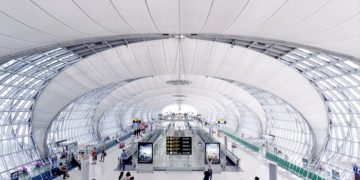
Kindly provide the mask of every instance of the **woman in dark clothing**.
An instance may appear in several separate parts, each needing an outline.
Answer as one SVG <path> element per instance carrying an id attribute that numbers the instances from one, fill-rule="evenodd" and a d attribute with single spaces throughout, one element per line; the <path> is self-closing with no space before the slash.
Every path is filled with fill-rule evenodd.
<path id="1" fill-rule="evenodd" d="M 104 162 L 105 154 L 106 154 L 104 144 L 102 147 L 101 157 L 100 162 Z"/>
<path id="2" fill-rule="evenodd" d="M 209 180 L 210 175 L 208 171 L 204 171 L 204 176 L 203 180 Z"/>
<path id="3" fill-rule="evenodd" d="M 80 165 L 79 161 L 76 160 L 73 154 L 71 161 L 70 162 L 71 166 L 75 166 L 74 167 L 78 166 L 79 170 L 81 170 L 81 163 Z"/>
<path id="4" fill-rule="evenodd" d="M 123 175 L 124 177 L 124 172 L 122 170 L 119 176 L 119 180 L 124 180 Z"/>
<path id="5" fill-rule="evenodd" d="M 67 169 L 66 165 L 65 165 L 61 163 L 60 162 L 59 167 L 61 174 L 63 174 L 63 179 L 66 179 L 66 177 L 70 177 L 68 173 L 68 169 Z"/>

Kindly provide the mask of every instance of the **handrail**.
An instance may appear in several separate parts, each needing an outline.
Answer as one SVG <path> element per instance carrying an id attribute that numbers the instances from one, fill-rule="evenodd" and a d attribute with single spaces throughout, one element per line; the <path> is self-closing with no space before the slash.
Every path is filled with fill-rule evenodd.
<path id="1" fill-rule="evenodd" d="M 318 175 L 314 172 L 308 171 L 308 170 L 298 166 L 280 157 L 269 152 L 266 152 L 265 156 L 266 158 L 267 159 L 276 163 L 280 167 L 297 176 L 301 178 L 307 179 L 310 180 L 325 180 L 325 178 L 323 178 L 319 175 Z"/>
<path id="2" fill-rule="evenodd" d="M 250 143 L 245 140 L 242 139 L 227 132 L 222 130 L 219 131 L 221 132 L 234 140 L 242 144 L 247 148 L 255 152 L 259 152 L 260 148 Z"/>
<path id="3" fill-rule="evenodd" d="M 40 178 L 42 177 L 44 173 L 46 173 L 50 172 L 50 176 L 54 176 L 51 173 L 52 169 L 57 168 L 58 166 L 58 164 L 48 164 L 48 167 L 45 167 L 45 166 L 38 170 L 32 170 L 28 172 L 28 174 L 27 178 L 30 179 L 40 177 Z M 115 139 L 113 139 L 111 140 L 100 144 L 96 146 L 97 151 L 98 155 L 100 153 L 102 149 L 102 145 L 104 145 L 105 149 L 106 150 L 107 150 L 115 146 L 119 142 Z M 118 140 L 122 141 L 130 137 L 132 133 L 128 133 L 126 134 L 118 139 Z M 71 166 L 67 168 L 70 171 L 74 169 L 75 168 Z M 66 160 L 66 164 L 68 167 L 69 163 L 69 159 Z M 49 156 L 46 158 L 51 157 L 53 156 Z"/>
<path id="4" fill-rule="evenodd" d="M 226 152 L 226 156 L 230 157 L 228 158 L 230 159 L 236 164 L 234 165 L 239 165 L 240 158 L 239 158 L 233 153 L 229 150 L 227 148 Z"/>

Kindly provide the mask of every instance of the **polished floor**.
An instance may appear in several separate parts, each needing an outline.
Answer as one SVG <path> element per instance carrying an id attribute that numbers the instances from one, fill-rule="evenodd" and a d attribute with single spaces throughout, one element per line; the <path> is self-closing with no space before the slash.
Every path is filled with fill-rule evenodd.
<path id="1" fill-rule="evenodd" d="M 241 157 L 241 164 L 242 172 L 223 172 L 220 174 L 213 174 L 213 180 L 252 180 L 256 176 L 260 177 L 261 180 L 269 180 L 268 171 L 268 162 L 263 158 L 257 155 L 252 153 L 245 150 L 241 148 L 234 149 L 233 152 Z M 105 162 L 99 162 L 95 165 L 90 165 L 89 170 L 90 170 L 89 179 L 104 180 L 112 180 L 118 179 L 120 172 L 115 170 L 118 162 L 117 159 L 120 155 L 120 151 L 117 146 L 107 151 L 108 155 L 105 160 Z M 134 171 L 131 171 L 132 176 L 134 176 L 136 180 L 191 180 L 203 180 L 203 172 L 199 171 L 156 171 L 153 173 L 138 173 Z M 280 180 L 295 179 L 299 179 L 294 176 L 280 171 L 278 171 L 278 179 Z M 70 180 L 81 180 L 81 171 L 76 169 L 70 172 Z M 224 142 L 222 137 L 218 138 L 220 142 Z"/>

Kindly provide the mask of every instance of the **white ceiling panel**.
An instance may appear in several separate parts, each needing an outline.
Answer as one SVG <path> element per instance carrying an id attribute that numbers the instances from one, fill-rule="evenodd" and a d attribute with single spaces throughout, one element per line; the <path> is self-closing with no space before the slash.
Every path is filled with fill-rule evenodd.
<path id="1" fill-rule="evenodd" d="M 123 34 L 127 33 L 132 32 L 132 29 L 131 29 L 117 12 L 113 5 L 112 1 L 94 1 L 90 4 L 88 0 L 75 0 L 73 1 L 83 12 L 87 13 L 86 14 L 90 19 L 104 30 L 111 33 L 116 34 Z M 111 19 L 111 21 L 108 20 Z"/>
<path id="2" fill-rule="evenodd" d="M 207 18 L 204 25 L 203 29 L 201 29 L 200 33 L 206 32 L 211 33 L 215 33 L 224 32 L 236 22 L 237 22 L 238 17 L 242 15 L 244 9 L 248 3 L 248 1 L 244 0 L 236 0 L 220 1 L 212 0 L 211 2 L 213 3 L 210 10 Z"/>
<path id="3" fill-rule="evenodd" d="M 180 3 L 180 11 L 181 15 L 180 22 L 180 32 L 183 33 L 197 33 L 201 31 L 204 26 L 205 23 L 209 13 L 209 11 L 213 1 L 207 0 L 201 0 L 193 1 L 181 0 Z"/>
<path id="4" fill-rule="evenodd" d="M 153 24 L 152 19 L 149 13 L 148 9 L 144 0 L 111 0 L 115 7 L 124 19 L 129 24 L 131 28 L 137 32 L 135 33 L 145 33 L 158 32 L 155 25 Z"/>
<path id="5" fill-rule="evenodd" d="M 127 93 L 141 93 L 148 88 L 155 88 L 163 85 L 165 81 L 173 79 L 175 76 L 173 69 L 170 72 L 158 69 L 155 75 L 151 64 L 152 60 L 156 64 L 161 63 L 164 59 L 159 59 L 153 58 L 149 54 L 159 57 L 165 53 L 168 65 L 174 65 L 170 69 L 174 68 L 177 63 L 176 58 L 178 39 L 172 39 L 151 41 L 147 44 L 153 48 L 146 48 L 146 42 L 133 43 L 126 46 L 120 46 L 115 48 L 120 58 L 114 61 L 114 50 L 110 49 L 88 57 L 69 67 L 53 79 L 43 91 L 39 98 L 34 110 L 33 128 L 43 128 L 47 126 L 37 124 L 37 121 L 44 122 L 53 119 L 57 113 L 69 103 L 81 95 L 93 89 L 110 83 L 114 83 L 126 80 L 127 76 L 120 76 L 118 75 L 123 68 L 115 69 L 114 67 L 125 66 L 129 69 L 132 75 L 131 78 L 137 78 L 152 75 L 160 76 L 163 75 L 170 75 L 159 83 L 143 82 L 137 85 L 131 83 L 127 86 L 125 86 L 119 97 Z M 279 97 L 293 106 L 309 121 L 310 125 L 314 123 L 322 123 L 322 127 L 318 129 L 314 129 L 314 134 L 317 131 L 326 131 L 328 125 L 327 114 L 324 103 L 316 90 L 299 72 L 283 63 L 268 56 L 254 51 L 236 46 L 232 48 L 222 43 L 184 38 L 180 40 L 183 47 L 194 47 L 197 41 L 196 50 L 194 56 L 184 56 L 184 62 L 191 62 L 195 60 L 193 70 L 186 75 L 201 75 L 203 78 L 209 75 L 221 78 L 226 78 L 251 85 L 266 90 Z M 193 84 L 188 86 L 199 88 L 202 86 L 213 87 L 212 91 L 221 91 L 226 92 L 224 85 L 208 81 L 196 81 L 195 78 Z M 57 102 L 57 99 L 63 99 L 70 100 L 66 102 L 62 101 L 52 106 L 52 110 L 48 110 L 48 103 L 50 99 Z M 219 61 L 224 69 L 234 69 L 226 73 L 218 74 L 218 68 L 215 66 L 220 66 Z M 91 87 L 84 86 L 84 83 L 79 83 L 83 77 L 85 82 L 91 80 Z M 194 50 L 186 51 L 192 48 L 183 48 L 183 54 L 193 54 Z M 320 146 L 325 140 L 326 136 L 319 136 Z M 308 103 L 312 108 L 303 107 Z M 234 55 L 230 56 L 226 55 L 231 51 Z M 243 55 L 235 55 L 237 53 Z"/>
<path id="6" fill-rule="evenodd" d="M 180 33 L 179 20 L 179 3 L 173 2 L 175 1 L 163 0 L 145 0 L 150 10 L 151 15 L 157 28 L 158 28 L 160 32 L 167 33 L 171 33 L 175 32 Z"/>
<path id="7" fill-rule="evenodd" d="M 224 33 L 234 34 L 238 34 L 255 35 L 256 30 L 260 28 L 280 10 L 288 2 L 285 0 L 275 0 L 273 1 L 250 1 L 236 20 L 236 22 Z"/>
<path id="8" fill-rule="evenodd" d="M 34 4 L 39 7 L 38 11 L 46 11 L 47 15 L 60 22 L 64 27 L 64 25 L 79 33 L 85 34 L 87 36 L 113 35 L 113 33 L 104 28 L 100 26 L 84 12 L 78 4 L 74 3 L 76 1 L 68 0 L 63 0 L 65 1 L 59 0 L 52 1 L 42 0 L 33 0 Z"/>
<path id="9" fill-rule="evenodd" d="M 274 1 L 238 1 L 234 0 L 224 1 L 196 0 L 190 1 L 168 0 L 134 0 L 130 1 L 126 0 L 92 1 L 80 0 L 35 0 L 31 1 L 2 1 L 0 8 L 0 23 L 2 27 L 0 31 L 0 38 L 7 38 L 0 42 L 0 47 L 18 48 L 0 51 L 0 57 L 27 50 L 63 42 L 73 41 L 86 38 L 102 37 L 114 35 L 122 35 L 152 33 L 168 33 L 172 34 L 181 33 L 209 33 L 229 35 L 243 35 L 283 41 L 311 46 L 359 58 L 360 45 L 358 40 L 359 35 L 360 8 L 358 0 L 340 1 L 319 0 L 293 1 L 278 0 Z"/>

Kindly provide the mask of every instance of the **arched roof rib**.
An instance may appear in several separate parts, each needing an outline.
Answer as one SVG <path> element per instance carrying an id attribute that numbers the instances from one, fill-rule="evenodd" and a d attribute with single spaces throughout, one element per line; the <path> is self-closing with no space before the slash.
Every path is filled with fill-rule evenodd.
<path id="1" fill-rule="evenodd" d="M 87 143 L 90 144 L 97 143 L 98 139 L 94 130 L 92 127 L 92 118 L 96 108 L 99 102 L 109 93 L 118 87 L 119 87 L 131 81 L 129 80 L 127 81 L 123 81 L 116 83 L 109 84 L 91 91 L 85 94 L 73 101 L 69 104 L 61 111 L 58 114 L 55 118 L 51 123 L 47 129 L 46 138 L 46 142 L 44 142 L 45 152 L 46 150 L 47 154 L 59 153 L 56 143 L 59 141 L 65 140 L 69 142 L 77 141 L 79 144 L 83 144 Z"/>
<path id="2" fill-rule="evenodd" d="M 316 157 L 316 152 L 321 152 L 323 146 L 319 145 L 316 141 L 316 137 L 314 137 L 314 132 L 312 128 L 307 121 L 296 109 L 286 102 L 280 98 L 266 91 L 257 88 L 247 84 L 237 83 L 239 82 L 232 82 L 241 87 L 256 97 L 261 104 L 264 109 L 267 119 L 266 130 L 266 134 L 274 137 L 273 141 L 267 142 L 269 147 L 275 147 L 280 150 L 286 154 L 290 155 L 289 160 L 297 164 L 301 164 L 303 158 L 311 159 Z M 320 150 L 316 149 L 320 147 Z"/>
<path id="3" fill-rule="evenodd" d="M 33 0 L 35 1 L 13 1 L 3 2 L 1 8 L 1 23 L 3 27 L 0 31 L 0 57 L 38 47 L 46 46 L 60 42 L 97 37 L 104 37 L 114 35 L 166 33 L 179 33 L 183 34 L 190 33 L 208 33 L 230 35 L 240 35 L 250 37 L 260 37 L 292 42 L 316 47 L 349 55 L 355 57 L 360 58 L 359 23 L 359 5 L 357 0 L 351 0 L 346 2 L 321 0 L 315 2 L 310 0 L 302 1 L 280 1 L 272 2 L 270 6 L 258 1 L 238 2 L 227 1 L 223 2 L 217 2 L 197 0 L 191 2 L 182 2 L 162 0 L 135 0 L 130 2 L 124 1 L 95 1 L 90 3 L 86 0 L 64 1 L 57 1 L 53 3 L 45 1 Z M 31 18 L 27 14 L 32 14 Z"/>
<path id="4" fill-rule="evenodd" d="M 207 75 L 226 78 L 253 85 L 266 90 L 282 98 L 291 104 L 299 110 L 309 122 L 316 124 L 314 130 L 317 134 L 316 137 L 319 138 L 319 142 L 325 142 L 327 134 L 327 114 L 324 103 L 318 93 L 309 82 L 309 81 L 294 69 L 266 55 L 236 46 L 233 47 L 229 44 L 199 40 L 195 40 L 184 38 L 181 42 L 185 67 L 187 74 Z M 137 77 L 152 76 L 154 72 L 158 75 L 165 74 L 172 72 L 175 66 L 176 56 L 176 50 L 178 47 L 178 39 L 168 39 L 164 40 L 158 40 L 129 44 L 128 47 L 122 46 L 102 52 L 84 59 L 84 60 L 68 68 L 54 79 L 42 93 L 35 107 L 33 126 L 36 129 L 41 129 L 42 125 L 37 122 L 45 123 L 50 119 L 68 103 L 57 101 L 54 99 L 73 99 L 82 94 L 94 88 L 113 82 L 117 82 L 130 77 Z M 53 104 L 52 109 L 46 108 L 49 101 Z M 131 73 L 117 73 L 127 70 Z M 55 93 L 52 89 L 57 89 Z M 323 125 L 321 127 L 317 126 L 319 124 Z M 38 133 L 36 137 L 41 137 Z M 137 63 L 141 60 L 141 64 Z M 156 67 L 155 72 L 153 67 Z"/>
<path id="5" fill-rule="evenodd" d="M 204 103 L 201 107 L 199 103 L 198 102 L 196 107 L 200 107 L 200 111 L 202 106 L 205 108 L 208 104 L 212 104 L 215 108 L 211 108 L 214 112 L 218 109 L 218 113 L 223 115 L 224 117 L 226 111 L 225 106 L 233 111 L 237 110 L 227 104 L 223 98 L 219 98 L 219 95 L 215 94 L 215 93 L 203 90 L 196 90 L 186 89 L 181 93 L 189 97 L 183 99 L 186 101 L 183 103 L 192 102 L 194 98 L 195 99 L 200 100 Z M 172 103 L 176 103 L 176 97 L 172 96 L 177 93 L 176 90 L 171 89 L 167 89 L 163 88 L 165 89 L 156 89 L 152 91 L 139 94 L 140 95 L 136 96 L 125 104 L 123 105 L 121 113 L 129 113 L 126 111 L 128 111 L 126 107 L 130 108 L 134 106 L 137 107 L 140 105 L 142 106 L 152 101 L 160 103 L 164 100 L 168 103 L 170 98 Z M 132 115 L 131 115 L 130 119 L 124 119 L 126 118 L 122 119 L 126 121 L 131 121 Z M 214 97 L 214 99 L 211 99 L 207 97 Z M 207 95 L 212 95 L 210 96 L 205 96 Z M 135 110 L 138 108 L 134 108 Z"/>
<path id="6" fill-rule="evenodd" d="M 16 147 L 20 147 L 19 155 L 28 155 L 24 151 L 33 151 L 26 162 L 16 161 L 9 159 L 16 152 L 4 151 L 0 156 L 4 162 L 9 162 L 0 172 L 0 177 L 9 178 L 8 170 L 32 163 L 37 157 L 38 152 L 31 135 L 38 136 L 36 128 L 40 128 L 38 118 L 44 115 L 42 121 L 51 119 L 69 103 L 83 94 L 104 85 L 136 77 L 143 74 L 165 73 L 168 65 L 156 66 L 151 71 L 140 66 L 150 64 L 140 64 L 137 69 L 144 68 L 144 72 L 133 72 L 129 63 L 114 69 L 125 73 L 119 75 L 120 79 L 109 82 L 98 83 L 100 74 L 93 75 L 82 85 L 69 83 L 57 84 L 59 89 L 71 94 L 65 87 L 69 85 L 84 89 L 77 91 L 61 103 L 42 98 L 41 92 L 57 74 L 73 63 L 96 53 L 101 62 L 106 58 L 98 55 L 109 48 L 136 42 L 159 39 L 169 38 L 169 34 L 188 34 L 189 38 L 212 40 L 245 47 L 277 59 L 298 70 L 320 94 L 320 98 L 305 96 L 304 101 L 291 99 L 292 95 L 301 94 L 297 85 L 289 84 L 283 87 L 281 82 L 274 80 L 273 87 L 280 87 L 283 91 L 275 90 L 270 86 L 258 84 L 230 75 L 226 74 L 236 63 L 231 64 L 224 70 L 222 66 L 212 73 L 209 69 L 217 69 L 216 61 L 208 61 L 201 66 L 194 64 L 194 68 L 215 77 L 225 78 L 253 85 L 277 95 L 285 93 L 281 98 L 292 105 L 311 123 L 321 120 L 318 124 L 329 124 L 329 138 L 319 161 L 343 172 L 344 168 L 337 166 L 338 162 L 347 161 L 359 161 L 358 144 L 358 120 L 359 84 L 357 74 L 360 50 L 360 10 L 358 0 L 351 0 L 346 2 L 323 0 L 288 1 L 282 0 L 266 5 L 261 1 L 227 2 L 198 0 L 179 3 L 167 0 L 101 1 L 89 2 L 85 0 L 63 1 L 51 2 L 35 0 L 31 1 L 9 1 L 1 3 L 0 12 L 0 59 L 3 69 L 1 79 L 4 107 L 0 106 L 4 118 L 0 123 L 7 128 L 13 128 L 5 137 L 5 142 L 15 139 L 12 134 L 23 134 L 26 138 L 18 142 Z M 319 144 L 326 135 L 324 128 L 312 123 Z M 54 58 L 47 56 L 47 52 L 60 50 L 64 50 L 72 56 L 54 54 Z M 37 111 L 38 100 L 55 109 Z M 327 119 L 323 113 L 314 116 L 306 106 L 328 114 Z M 52 92 L 46 91 L 45 96 L 53 93 L 59 102 L 64 97 L 53 90 Z M 241 65 L 259 70 L 249 64 L 240 62 Z M 259 73 L 250 73 L 248 77 L 257 77 Z M 286 80 L 300 82 L 297 78 L 292 77 Z M 163 53 L 166 57 L 165 62 L 173 56 Z M 326 103 L 320 104 L 311 103 L 322 100 Z M 230 62 L 223 55 L 222 62 Z M 31 132 L 33 121 L 37 127 Z M 29 87 L 26 82 L 36 82 Z M 15 100 L 14 94 L 22 96 Z M 92 72 L 83 70 L 83 75 Z M 275 74 L 279 71 L 272 71 L 267 74 Z M 9 109 L 10 102 L 16 105 Z M 27 146 L 23 146 L 23 142 L 30 142 Z M 241 68 L 238 76 L 243 76 Z M 303 89 L 311 89 L 307 84 Z M 312 90 L 303 94 L 313 94 Z M 161 58 L 160 53 L 154 59 Z M 189 72 L 193 73 L 191 64 Z M 280 73 L 274 76 L 285 76 Z M 265 78 L 262 82 L 271 81 Z M 347 171 L 346 178 L 351 175 Z M 21 127 L 16 124 L 21 121 Z M 77 78 L 80 82 L 85 79 Z M 326 109 L 319 108 L 324 105 Z M 6 144 L 3 148 L 10 147 Z M 13 63 L 11 67 L 6 67 Z"/>
<path id="7" fill-rule="evenodd" d="M 126 106 L 138 105 L 139 101 L 143 104 L 147 102 L 144 99 L 148 97 L 157 97 L 157 102 L 161 99 L 167 99 L 167 96 L 158 96 L 165 94 L 173 99 L 174 103 L 176 98 L 174 95 L 179 94 L 184 94 L 190 97 L 185 99 L 191 99 L 196 93 L 200 97 L 204 96 L 207 97 L 212 97 L 212 99 L 206 99 L 210 102 L 213 101 L 212 104 L 220 104 L 215 107 L 217 108 L 212 108 L 214 113 L 220 113 L 219 117 L 225 117 L 228 113 L 226 112 L 230 110 L 236 115 L 234 116 L 239 117 L 239 113 L 237 112 L 236 108 L 231 102 L 221 95 L 211 91 L 212 87 L 207 88 L 207 84 L 211 84 L 213 85 L 217 83 L 224 85 L 223 81 L 212 78 L 198 77 L 189 78 L 193 80 L 194 85 L 188 87 L 184 87 L 179 90 L 175 87 L 171 85 L 167 85 L 165 81 L 169 76 L 163 77 L 154 77 L 144 78 L 130 82 L 128 80 L 123 82 L 111 84 L 105 86 L 92 91 L 82 96 L 72 103 L 60 113 L 52 123 L 49 139 L 47 143 L 52 143 L 61 140 L 65 138 L 70 139 L 79 138 L 88 134 L 79 134 L 79 131 L 72 128 L 70 129 L 62 129 L 65 128 L 61 124 L 65 123 L 65 121 L 70 121 L 65 124 L 74 124 L 74 120 L 79 119 L 81 122 L 84 119 L 93 119 L 93 111 L 100 109 L 104 109 L 97 106 L 97 105 L 101 100 L 100 107 L 104 104 L 108 105 L 107 109 L 113 105 L 105 101 L 101 101 L 103 97 L 111 91 L 114 91 L 108 95 L 113 102 L 121 101 L 125 98 L 129 97 L 133 97 L 123 104 L 122 111 L 128 113 Z M 89 122 L 86 124 L 95 124 L 95 131 L 97 128 L 98 121 L 93 122 Z M 89 140 L 83 139 L 77 139 L 81 143 Z M 246 95 L 241 95 L 237 98 L 242 99 L 244 96 L 246 100 Z M 90 110 L 83 109 L 86 104 Z M 71 130 L 75 131 L 78 133 L 70 133 Z M 66 135 L 66 138 L 65 133 L 74 135 L 75 136 Z M 247 96 L 248 102 L 252 100 Z M 85 99 L 89 96 L 89 102 Z M 85 111 L 80 114 L 79 110 Z M 229 84 L 226 88 L 230 88 Z M 95 95 L 100 96 L 95 98 Z M 131 120 L 132 115 L 128 120 Z M 227 94 L 231 96 L 234 94 Z M 138 109 L 136 107 L 132 109 Z M 212 119 L 214 122 L 216 119 Z M 151 101 L 155 99 L 150 99 Z"/>
<path id="8" fill-rule="evenodd" d="M 117 89 L 108 95 L 99 105 L 95 113 L 94 118 L 95 127 L 100 116 L 108 106 L 109 107 L 114 103 L 129 95 L 127 92 L 134 93 L 140 93 L 148 91 L 156 87 L 166 87 L 168 90 L 173 91 L 174 95 L 178 93 L 187 93 L 186 89 L 191 89 L 197 94 L 205 92 L 213 91 L 220 95 L 225 94 L 241 101 L 247 102 L 249 107 L 260 116 L 264 125 L 266 121 L 265 118 L 264 113 L 261 106 L 250 94 L 238 87 L 224 81 L 212 78 L 207 78 L 202 76 L 198 76 L 190 75 L 186 77 L 194 83 L 183 87 L 181 91 L 176 93 L 176 87 L 166 84 L 165 81 L 172 77 L 168 75 L 164 75 L 162 76 L 158 76 L 140 79 L 139 81 L 135 81 L 122 87 Z M 153 90 L 153 93 L 156 94 L 158 90 Z M 236 108 L 233 106 L 229 106 L 233 109 Z M 226 102 L 225 100 L 222 101 Z M 213 97 L 216 98 L 216 96 Z"/>
<path id="9" fill-rule="evenodd" d="M 123 131 L 127 128 L 125 127 L 131 124 L 131 120 L 133 117 L 133 111 L 129 111 L 129 109 L 135 109 L 132 107 L 141 105 L 143 107 L 150 107 L 153 109 L 158 109 L 154 111 L 156 116 L 163 107 L 169 104 L 175 103 L 175 99 L 168 95 L 167 98 L 163 98 L 159 101 L 158 98 L 163 96 L 159 96 L 154 98 L 149 97 L 140 103 L 141 102 L 133 103 L 127 105 L 123 103 L 120 104 L 106 110 L 104 114 L 101 117 L 99 124 L 100 128 L 105 122 L 103 121 L 110 121 L 107 119 L 111 119 L 112 123 L 116 125 L 116 129 L 118 130 L 112 132 L 116 132 Z M 202 99 L 196 98 L 194 98 L 190 100 L 185 103 L 195 106 L 193 107 L 200 107 L 201 112 L 207 113 L 204 109 L 212 109 L 210 110 L 214 112 L 219 108 L 215 108 L 214 105 L 209 102 L 203 98 Z M 112 135 L 108 133 L 99 129 L 99 134 L 103 137 Z M 112 114 L 113 112 L 114 116 L 109 116 L 109 114 Z M 123 122 L 127 122 L 125 121 L 130 121 L 127 123 L 120 123 Z"/>

